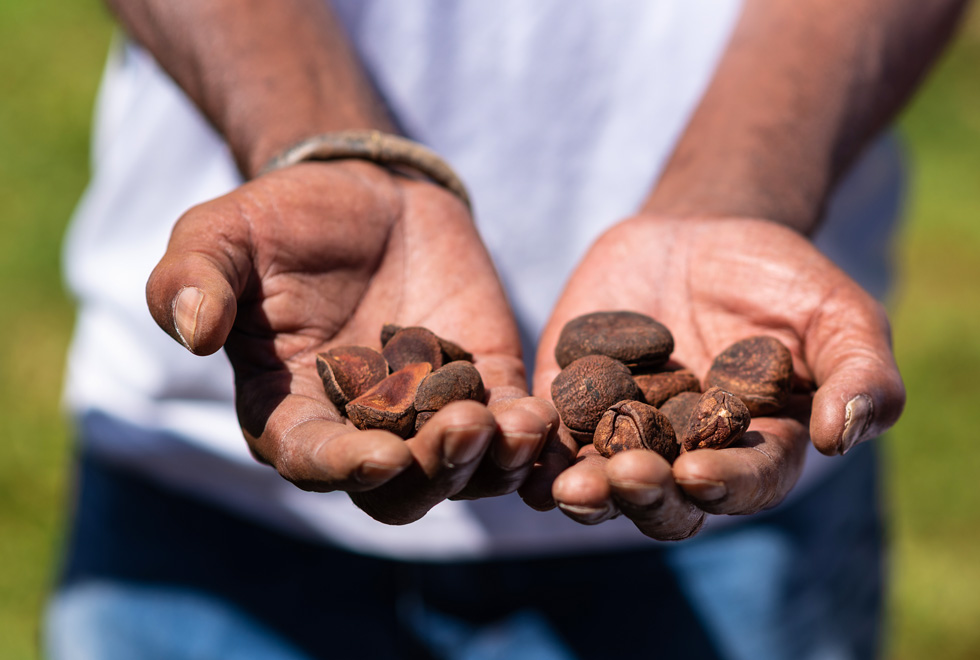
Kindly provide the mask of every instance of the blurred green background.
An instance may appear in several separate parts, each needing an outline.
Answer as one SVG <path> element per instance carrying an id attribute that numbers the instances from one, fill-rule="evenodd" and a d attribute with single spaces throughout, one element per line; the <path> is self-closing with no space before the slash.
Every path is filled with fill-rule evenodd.
<path id="1" fill-rule="evenodd" d="M 956 42 L 900 122 L 910 152 L 913 178 L 908 219 L 897 255 L 901 276 L 892 304 L 896 352 L 910 393 L 906 413 L 887 441 L 888 486 L 894 544 L 887 644 L 887 658 L 980 659 L 980 563 L 974 554 L 980 545 L 980 451 L 974 447 L 980 432 L 972 418 L 980 388 L 980 114 L 980 15 L 975 11 Z M 71 303 L 64 294 L 58 268 L 60 241 L 66 221 L 85 184 L 91 106 L 111 31 L 111 20 L 98 2 L 7 0 L 0 4 L 0 418 L 5 432 L 0 444 L 0 659 L 37 658 L 38 618 L 56 563 L 70 488 L 70 429 L 59 410 L 59 392 L 72 319 Z"/>

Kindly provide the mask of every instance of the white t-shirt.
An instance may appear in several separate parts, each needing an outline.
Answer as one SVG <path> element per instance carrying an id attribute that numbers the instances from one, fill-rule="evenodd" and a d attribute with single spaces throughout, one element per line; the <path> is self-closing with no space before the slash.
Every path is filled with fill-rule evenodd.
<path id="1" fill-rule="evenodd" d="M 472 195 L 477 223 L 497 266 L 517 315 L 528 356 L 569 273 L 601 231 L 634 211 L 655 180 L 708 83 L 736 21 L 741 4 L 733 0 L 624 0 L 568 3 L 562 0 L 515 0 L 443 2 L 436 0 L 341 0 L 334 3 L 364 63 L 406 134 L 440 152 L 460 173 Z M 276 528 L 362 552 L 393 557 L 435 559 L 570 552 L 650 543 L 624 519 L 584 528 L 555 511 L 543 514 L 527 508 L 516 495 L 473 502 L 444 502 L 412 526 L 382 526 L 355 508 L 343 493 L 304 493 L 250 458 L 234 414 L 231 368 L 223 354 L 203 358 L 192 356 L 156 327 L 146 308 L 143 286 L 163 252 L 174 221 L 190 206 L 225 193 L 241 182 L 226 146 L 177 87 L 144 51 L 128 43 L 113 50 L 99 97 L 94 136 L 92 181 L 73 219 L 65 249 L 65 275 L 81 306 L 69 358 L 66 401 L 79 422 L 86 447 L 104 458 Z M 894 147 L 885 142 L 869 152 L 836 199 L 817 244 L 874 293 L 882 294 L 887 281 L 886 238 L 896 213 L 900 172 Z M 834 462 L 812 452 L 807 479 Z"/>

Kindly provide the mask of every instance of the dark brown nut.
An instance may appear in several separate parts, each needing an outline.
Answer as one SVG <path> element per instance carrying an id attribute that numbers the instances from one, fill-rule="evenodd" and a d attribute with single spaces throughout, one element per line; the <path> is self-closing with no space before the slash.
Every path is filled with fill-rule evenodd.
<path id="1" fill-rule="evenodd" d="M 473 361 L 473 355 L 457 344 L 449 340 L 436 336 L 443 353 L 443 364 L 455 361 Z M 387 323 L 383 325 L 381 332 L 381 343 L 383 347 L 387 346 L 388 342 L 399 332 L 406 329 L 394 324 Z"/>
<path id="2" fill-rule="evenodd" d="M 706 448 L 711 449 L 723 449 L 743 436 L 749 425 L 751 417 L 748 409 L 738 397 L 717 387 L 713 387 L 706 391 L 701 397 L 692 415 L 685 435 L 682 441 L 684 451 Z"/>
<path id="3" fill-rule="evenodd" d="M 653 406 L 637 401 L 623 401 L 613 405 L 603 414 L 595 431 L 593 443 L 598 452 L 607 458 L 621 451 L 632 449 L 646 449 L 654 451 L 671 463 L 678 457 L 679 449 L 674 430 L 668 418 Z"/>
<path id="4" fill-rule="evenodd" d="M 417 327 L 409 327 L 397 331 L 384 346 L 382 353 L 388 362 L 390 368 L 393 373 L 412 363 L 427 362 L 435 369 L 440 368 L 445 362 L 443 352 L 438 337 L 428 329 Z"/>
<path id="5" fill-rule="evenodd" d="M 688 428 L 691 416 L 698 402 L 701 398 L 701 394 L 696 392 L 683 392 L 668 400 L 663 405 L 659 407 L 660 412 L 667 417 L 678 436 L 678 442 L 682 441 L 682 436 Z"/>
<path id="6" fill-rule="evenodd" d="M 439 410 L 449 403 L 458 400 L 474 400 L 483 402 L 485 394 L 485 388 L 479 372 L 472 363 L 464 361 L 455 361 L 445 365 L 432 373 L 424 380 L 418 389 L 415 400 L 415 408 L 419 413 Z"/>
<path id="7" fill-rule="evenodd" d="M 604 412 L 615 403 L 625 400 L 638 400 L 643 396 L 626 366 L 610 357 L 599 355 L 589 355 L 570 363 L 553 381 L 551 391 L 555 406 L 566 426 L 573 431 L 589 433 L 593 432 Z"/>
<path id="8" fill-rule="evenodd" d="M 381 353 L 371 348 L 358 346 L 345 346 L 333 348 L 324 353 L 317 354 L 317 370 L 328 398 L 336 405 L 339 410 L 343 410 L 348 402 L 360 396 L 388 375 L 388 364 Z"/>
<path id="9" fill-rule="evenodd" d="M 789 397 L 793 367 L 792 357 L 788 348 L 775 338 L 767 336 L 753 336 L 735 343 L 716 357 L 705 379 L 705 388 L 717 387 L 734 394 L 742 400 L 753 416 L 762 416 L 774 413 L 785 406 Z"/>
<path id="10" fill-rule="evenodd" d="M 555 357 L 560 367 L 564 368 L 585 355 L 603 355 L 616 359 L 634 369 L 649 369 L 665 363 L 674 348 L 673 337 L 667 328 L 648 316 L 631 311 L 607 311 L 583 315 L 569 321 L 562 330 L 555 349 Z"/>
<path id="11" fill-rule="evenodd" d="M 669 399 L 683 392 L 701 392 L 700 380 L 689 370 L 681 369 L 676 371 L 672 371 L 633 375 L 647 403 L 658 408 Z"/>
<path id="12" fill-rule="evenodd" d="M 414 403 L 418 388 L 431 371 L 431 364 L 423 362 L 408 365 L 387 377 L 359 397 L 348 403 L 346 408 L 347 415 L 357 429 L 384 429 L 405 438 L 410 437 L 415 429 L 416 412 Z"/>

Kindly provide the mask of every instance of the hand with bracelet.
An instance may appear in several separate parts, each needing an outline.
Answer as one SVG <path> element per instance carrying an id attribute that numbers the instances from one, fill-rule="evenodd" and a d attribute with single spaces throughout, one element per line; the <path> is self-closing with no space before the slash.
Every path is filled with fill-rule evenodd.
<path id="1" fill-rule="evenodd" d="M 226 137 L 244 175 L 253 176 L 268 162 L 268 170 L 225 196 L 189 210 L 175 225 L 168 249 L 147 284 L 147 301 L 158 324 L 195 354 L 211 354 L 224 346 L 235 370 L 237 411 L 252 452 L 302 489 L 348 491 L 357 505 L 381 522 L 410 523 L 447 497 L 485 497 L 513 491 L 523 481 L 546 438 L 557 429 L 557 416 L 549 402 L 528 397 L 516 326 L 494 269 L 474 227 L 461 188 L 431 156 L 404 175 L 385 168 L 381 152 L 394 143 L 404 156 L 406 143 L 373 132 L 350 152 L 336 150 L 350 135 L 335 141 L 331 162 L 306 162 L 303 147 L 312 135 L 367 128 L 391 130 L 386 115 L 349 50 L 343 34 L 325 3 L 298 1 L 256 6 L 240 19 L 232 4 L 212 3 L 192 20 L 168 3 L 118 4 L 115 8 L 136 38 L 142 41 Z M 384 431 L 358 431 L 346 423 L 324 393 L 315 368 L 315 354 L 337 345 L 379 345 L 379 328 L 388 322 L 404 326 L 423 325 L 471 350 L 489 392 L 489 405 L 460 401 L 441 410 L 408 442 Z M 228 48 L 208 49 L 209 21 L 220 21 Z M 419 169 L 449 187 L 413 176 Z"/>
<path id="2" fill-rule="evenodd" d="M 842 12 L 837 4 L 811 0 L 806 7 L 756 0 L 748 2 L 718 71 L 658 183 L 638 214 L 607 231 L 589 250 L 570 279 L 543 334 L 537 361 L 534 392 L 546 397 L 558 369 L 553 352 L 561 327 L 577 315 L 604 309 L 629 309 L 647 314 L 668 326 L 676 339 L 673 359 L 703 379 L 713 358 L 733 342 L 756 334 L 774 335 L 792 350 L 797 381 L 815 386 L 812 402 L 801 415 L 754 419 L 748 433 L 738 444 L 723 450 L 699 450 L 681 455 L 672 466 L 653 452 L 625 452 L 606 460 L 589 446 L 579 449 L 563 428 L 562 441 L 547 448 L 540 466 L 521 492 L 525 499 L 541 509 L 555 503 L 572 519 L 593 525 L 623 513 L 644 533 L 658 539 L 680 539 L 697 533 L 706 513 L 749 514 L 778 504 L 797 482 L 810 440 L 823 454 L 837 455 L 889 428 L 897 419 L 904 404 L 905 392 L 891 350 L 889 324 L 881 306 L 804 237 L 815 227 L 834 184 L 867 140 L 900 106 L 946 39 L 962 7 L 957 1 L 925 8 L 914 3 L 893 3 L 887 10 L 859 3 Z M 883 36 L 879 42 L 862 38 L 865 31 Z"/>

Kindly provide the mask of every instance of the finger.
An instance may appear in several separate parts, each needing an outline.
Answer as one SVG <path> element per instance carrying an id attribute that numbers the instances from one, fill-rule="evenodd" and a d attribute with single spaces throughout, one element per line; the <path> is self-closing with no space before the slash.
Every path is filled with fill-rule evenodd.
<path id="1" fill-rule="evenodd" d="M 781 501 L 796 483 L 802 470 L 808 439 L 805 426 L 796 420 L 784 418 L 761 418 L 753 420 L 748 433 L 733 446 L 719 450 L 705 449 L 682 453 L 672 466 L 675 480 L 689 498 L 705 511 L 718 514 L 749 514 L 773 506 Z"/>
<path id="2" fill-rule="evenodd" d="M 608 460 L 598 454 L 592 447 L 588 446 L 581 451 L 578 462 L 565 470 L 555 478 L 552 490 L 554 500 L 561 511 L 570 518 L 582 524 L 591 525 L 600 523 L 619 515 L 619 510 L 613 500 L 611 487 L 604 469 Z"/>
<path id="3" fill-rule="evenodd" d="M 487 407 L 497 420 L 499 431 L 491 448 L 492 462 L 502 470 L 511 472 L 529 470 L 533 465 L 545 443 L 551 435 L 557 433 L 560 422 L 557 412 L 551 403 L 536 397 L 523 396 L 515 398 L 504 398 L 493 395 Z"/>
<path id="4" fill-rule="evenodd" d="M 579 448 L 577 443 L 572 439 L 563 425 L 559 425 L 557 432 L 550 433 L 529 473 L 518 490 L 519 495 L 528 506 L 539 511 L 548 511 L 557 505 L 553 495 L 553 486 L 556 478 L 575 462 Z"/>
<path id="5" fill-rule="evenodd" d="M 465 488 L 454 499 L 472 499 L 507 494 L 517 489 L 531 471 L 535 460 L 551 431 L 558 424 L 545 422 L 540 411 L 535 411 L 534 407 L 541 407 L 546 412 L 550 405 L 540 400 L 525 398 L 494 402 L 489 408 L 497 423 L 497 430 L 493 437 L 487 454 Z"/>
<path id="6" fill-rule="evenodd" d="M 175 226 L 166 253 L 151 274 L 146 287 L 147 301 L 151 314 L 161 328 L 195 354 L 207 355 L 215 352 L 223 345 L 233 325 L 237 311 L 237 299 L 243 290 L 247 272 L 251 267 L 247 248 L 230 233 L 236 225 L 228 220 L 221 199 L 189 210 Z"/>
<path id="7" fill-rule="evenodd" d="M 486 407 L 473 401 L 459 401 L 448 405 L 429 419 L 416 436 L 403 442 L 412 455 L 412 462 L 406 470 L 378 488 L 369 491 L 352 493 L 351 498 L 357 506 L 376 519 L 387 524 L 406 524 L 419 519 L 435 505 L 460 491 L 470 479 L 487 449 L 496 427 L 493 417 Z"/>
<path id="8" fill-rule="evenodd" d="M 543 448 L 536 463 L 524 483 L 518 491 L 525 503 L 532 508 L 541 511 L 547 511 L 558 505 L 553 495 L 555 480 L 578 459 L 579 445 L 569 434 L 567 427 L 559 423 L 558 432 L 551 437 Z M 544 330 L 539 345 L 536 361 L 532 390 L 534 395 L 551 403 L 551 383 L 560 371 L 553 354 L 553 348 L 558 336 L 558 324 L 553 315 Z"/>
<path id="9" fill-rule="evenodd" d="M 606 465 L 606 474 L 610 484 L 613 498 L 621 512 L 629 518 L 644 535 L 660 540 L 679 540 L 691 537 L 701 529 L 705 519 L 705 513 L 687 499 L 680 488 L 675 484 L 670 464 L 655 452 L 643 450 L 634 450 L 620 453 L 612 457 Z"/>
<path id="10" fill-rule="evenodd" d="M 811 324 L 805 338 L 807 358 L 819 386 L 814 398 L 810 429 L 811 439 L 818 450 L 827 455 L 843 454 L 859 442 L 876 437 L 894 424 L 901 414 L 905 401 L 905 389 L 892 352 L 889 325 L 883 308 L 862 290 L 848 292 L 824 304 L 817 322 Z"/>
<path id="11" fill-rule="evenodd" d="M 257 458 L 272 465 L 285 478 L 304 490 L 323 492 L 337 490 L 356 491 L 374 488 L 386 483 L 413 463 L 413 455 L 402 439 L 394 434 L 380 430 L 358 431 L 343 422 L 328 406 L 311 398 L 288 393 L 266 418 L 259 429 L 246 423 L 243 428 L 251 449 Z"/>

